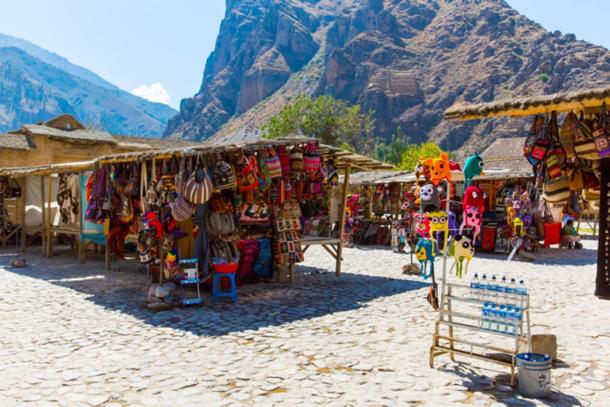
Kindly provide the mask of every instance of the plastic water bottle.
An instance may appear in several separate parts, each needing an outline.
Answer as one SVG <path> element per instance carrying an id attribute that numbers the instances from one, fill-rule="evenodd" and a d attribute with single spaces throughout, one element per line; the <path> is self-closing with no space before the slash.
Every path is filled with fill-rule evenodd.
<path id="1" fill-rule="evenodd" d="M 471 280 L 470 287 L 470 298 L 474 299 L 478 299 L 479 297 L 479 284 L 478 273 L 475 273 L 473 279 Z"/>
<path id="2" fill-rule="evenodd" d="M 519 284 L 516 291 L 517 291 L 519 304 L 522 308 L 523 306 L 523 302 L 525 301 L 525 297 L 527 294 L 527 289 L 526 287 L 523 279 L 520 279 Z"/>
<path id="3" fill-rule="evenodd" d="M 481 328 L 486 329 L 490 329 L 490 314 L 489 316 L 490 308 L 490 304 L 486 302 L 483 305 L 482 311 Z"/>
<path id="4" fill-rule="evenodd" d="M 507 283 L 507 281 L 506 276 L 503 276 L 500 283 L 498 292 L 499 300 L 498 302 L 506 304 L 510 303 L 509 302 L 506 297 Z"/>
<path id="5" fill-rule="evenodd" d="M 498 322 L 498 331 L 503 333 L 507 332 L 507 308 L 505 304 L 500 304 L 498 310 L 498 314 L 497 318 Z"/>
<path id="6" fill-rule="evenodd" d="M 514 334 L 515 332 L 514 310 L 513 306 L 509 304 L 509 305 L 506 306 L 506 327 L 505 332 L 509 334 Z"/>
<path id="7" fill-rule="evenodd" d="M 495 275 L 495 274 L 491 277 L 491 282 L 489 292 L 490 296 L 495 304 L 499 304 L 498 297 L 498 288 L 497 279 Z"/>
<path id="8" fill-rule="evenodd" d="M 511 304 L 517 304 L 517 297 L 516 293 L 517 287 L 515 278 L 511 278 L 510 282 L 506 291 L 507 291 L 507 295 L 508 301 Z"/>
<path id="9" fill-rule="evenodd" d="M 515 310 L 513 314 L 513 319 L 515 323 L 515 334 L 517 335 L 521 335 L 521 329 L 522 313 L 521 308 L 515 306 Z"/>
<path id="10" fill-rule="evenodd" d="M 488 292 L 487 294 L 488 286 L 487 278 L 486 274 L 483 274 L 481 279 L 480 286 L 480 300 L 485 301 L 488 299 Z"/>

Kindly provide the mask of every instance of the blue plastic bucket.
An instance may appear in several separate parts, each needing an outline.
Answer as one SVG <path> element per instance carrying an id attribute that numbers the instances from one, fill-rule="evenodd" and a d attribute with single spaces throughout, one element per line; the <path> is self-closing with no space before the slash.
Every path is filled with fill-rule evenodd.
<path id="1" fill-rule="evenodd" d="M 518 371 L 518 389 L 521 394 L 527 397 L 539 398 L 548 396 L 551 390 L 551 373 L 552 361 L 549 355 L 537 353 L 521 353 L 516 356 Z"/>

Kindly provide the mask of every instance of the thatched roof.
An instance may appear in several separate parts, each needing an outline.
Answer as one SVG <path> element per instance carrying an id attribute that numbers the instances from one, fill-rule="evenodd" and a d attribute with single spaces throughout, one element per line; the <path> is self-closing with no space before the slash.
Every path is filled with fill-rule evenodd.
<path id="1" fill-rule="evenodd" d="M 485 161 L 494 159 L 517 158 L 521 158 L 526 161 L 523 157 L 523 148 L 526 138 L 527 137 L 516 137 L 512 138 L 501 138 L 496 140 L 485 150 L 481 154 Z"/>
<path id="2" fill-rule="evenodd" d="M 19 167 L 0 169 L 0 176 L 9 176 L 18 177 L 28 175 L 55 173 L 65 171 L 75 171 L 69 168 L 70 164 L 77 164 L 76 168 L 84 170 L 91 169 L 107 164 L 124 163 L 157 159 L 166 159 L 171 157 L 203 155 L 234 151 L 239 149 L 252 150 L 257 150 L 266 146 L 293 145 L 304 144 L 314 139 L 303 137 L 289 137 L 273 140 L 260 140 L 238 143 L 221 144 L 206 142 L 190 146 L 151 150 L 130 152 L 100 157 L 94 160 L 81 163 L 70 163 L 23 168 Z M 370 170 L 381 169 L 391 169 L 391 165 L 351 152 L 327 145 L 320 145 L 320 152 L 325 158 L 334 160 L 335 164 L 338 168 L 344 168 L 349 164 L 358 169 Z"/>
<path id="3" fill-rule="evenodd" d="M 85 161 L 37 166 L 4 168 L 0 168 L 0 176 L 8 176 L 13 178 L 17 178 L 32 175 L 36 175 L 51 174 L 65 172 L 76 172 L 90 170 L 96 167 L 96 160 Z"/>
<path id="4" fill-rule="evenodd" d="M 3 134 L 0 134 L 0 149 L 25 150 L 29 150 L 35 148 L 35 146 L 29 138 L 25 135 L 17 133 L 7 133 Z"/>
<path id="5" fill-rule="evenodd" d="M 514 158 L 495 159 L 485 160 L 484 176 L 475 177 L 474 180 L 498 180 L 505 179 L 528 178 L 534 177 L 532 166 L 528 161 L 521 157 L 512 157 Z"/>
<path id="6" fill-rule="evenodd" d="M 354 186 L 365 185 L 374 185 L 390 183 L 398 183 L 415 182 L 415 175 L 410 171 L 363 171 L 361 172 L 353 173 L 350 175 L 349 184 Z M 342 181 L 343 176 L 339 177 Z"/>
<path id="7" fill-rule="evenodd" d="M 117 142 L 119 147 L 130 149 L 139 150 L 162 149 L 177 147 L 185 147 L 199 145 L 199 143 L 186 140 L 143 137 L 123 135 L 112 135 L 112 138 Z"/>
<path id="8" fill-rule="evenodd" d="M 587 110 L 598 108 L 604 103 L 610 106 L 610 85 L 606 87 L 546 95 L 505 99 L 487 103 L 471 104 L 461 102 L 454 105 L 445 111 L 444 118 L 449 119 L 469 120 L 503 116 L 525 116 L 555 111 L 560 112 Z"/>

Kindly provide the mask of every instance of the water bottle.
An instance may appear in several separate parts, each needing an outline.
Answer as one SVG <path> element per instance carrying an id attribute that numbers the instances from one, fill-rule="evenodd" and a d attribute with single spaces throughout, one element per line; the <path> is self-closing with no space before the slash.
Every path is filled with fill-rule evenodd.
<path id="1" fill-rule="evenodd" d="M 498 287 L 496 275 L 494 274 L 491 279 L 489 294 L 495 304 L 499 304 L 498 297 Z"/>
<path id="2" fill-rule="evenodd" d="M 509 305 L 506 306 L 506 327 L 505 332 L 509 334 L 514 334 L 515 332 L 514 310 L 513 306 L 509 304 Z"/>
<path id="3" fill-rule="evenodd" d="M 521 330 L 522 312 L 520 308 L 515 306 L 515 310 L 513 314 L 513 319 L 515 322 L 515 334 L 517 335 L 521 335 Z"/>
<path id="4" fill-rule="evenodd" d="M 525 301 L 525 297 L 527 294 L 527 289 L 525 286 L 524 280 L 520 278 L 519 284 L 516 291 L 517 291 L 518 296 L 519 306 L 523 307 L 523 302 Z"/>
<path id="5" fill-rule="evenodd" d="M 487 294 L 488 286 L 487 278 L 486 274 L 483 274 L 481 279 L 480 286 L 480 300 L 485 301 L 488 299 L 488 292 Z"/>
<path id="6" fill-rule="evenodd" d="M 508 302 L 515 305 L 517 304 L 516 293 L 517 287 L 515 278 L 511 278 L 510 282 L 507 289 L 507 294 Z"/>
<path id="7" fill-rule="evenodd" d="M 506 276 L 503 276 L 500 283 L 498 292 L 499 294 L 499 302 L 506 304 L 508 304 L 507 297 L 506 299 L 507 281 Z"/>
<path id="8" fill-rule="evenodd" d="M 478 273 L 475 273 L 473 279 L 471 280 L 470 287 L 470 298 L 474 299 L 478 299 L 479 297 L 479 284 Z"/>
<path id="9" fill-rule="evenodd" d="M 489 314 L 490 308 L 489 303 L 485 302 L 483 305 L 482 311 L 481 328 L 484 329 L 490 329 L 490 318 Z"/>
<path id="10" fill-rule="evenodd" d="M 497 316 L 498 326 L 498 331 L 503 333 L 507 332 L 507 309 L 505 304 L 500 304 L 498 310 Z"/>

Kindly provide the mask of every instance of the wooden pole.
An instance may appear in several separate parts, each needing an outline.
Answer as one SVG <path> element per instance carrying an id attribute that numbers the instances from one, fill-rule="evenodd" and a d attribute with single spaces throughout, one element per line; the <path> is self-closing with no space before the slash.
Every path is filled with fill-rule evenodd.
<path id="1" fill-rule="evenodd" d="M 21 248 L 21 252 L 25 252 L 26 248 L 26 241 L 27 237 L 26 226 L 26 216 L 27 194 L 27 178 L 25 177 L 21 179 L 23 180 L 22 190 L 21 205 L 20 204 L 22 226 L 21 231 L 21 242 L 20 240 Z"/>
<path id="2" fill-rule="evenodd" d="M 610 158 L 605 158 L 601 160 L 601 178 L 600 182 L 601 186 L 600 197 L 599 224 L 598 235 L 597 269 L 595 295 L 600 298 L 606 299 L 610 299 L 610 231 L 608 228 L 610 219 L 608 211 L 609 207 L 610 191 L 609 185 L 610 181 Z"/>
<path id="3" fill-rule="evenodd" d="M 78 193 L 79 196 L 78 201 L 79 203 L 78 218 L 79 234 L 77 238 L 78 242 L 78 255 L 79 263 L 82 264 L 84 263 L 84 243 L 81 239 L 83 232 L 83 227 L 84 219 L 83 221 L 84 211 L 84 206 L 85 202 L 83 202 L 82 195 L 82 190 L 81 186 L 82 178 L 82 173 L 78 174 L 79 179 L 78 186 L 79 184 Z"/>
<path id="4" fill-rule="evenodd" d="M 41 234 L 42 244 L 41 242 L 42 250 L 42 255 L 45 256 L 46 254 L 46 211 L 45 196 L 44 181 L 45 177 L 40 175 L 41 191 Z"/>
<path id="5" fill-rule="evenodd" d="M 48 194 L 47 199 L 48 205 L 47 212 L 48 216 L 47 217 L 47 257 L 52 257 L 52 183 L 52 177 L 50 173 L 48 176 Z"/>
<path id="6" fill-rule="evenodd" d="M 342 189 L 342 196 L 340 213 L 339 218 L 339 242 L 337 247 L 336 270 L 336 276 L 339 277 L 341 273 L 342 252 L 344 241 L 345 215 L 347 204 L 348 191 L 351 168 L 350 164 L 348 163 L 345 169 L 344 183 Z"/>

